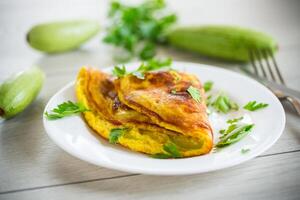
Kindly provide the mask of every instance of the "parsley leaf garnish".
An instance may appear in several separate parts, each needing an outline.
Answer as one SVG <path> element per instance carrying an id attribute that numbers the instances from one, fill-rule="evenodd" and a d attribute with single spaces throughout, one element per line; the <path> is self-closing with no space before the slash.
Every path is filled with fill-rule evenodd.
<path id="1" fill-rule="evenodd" d="M 220 130 L 220 133 L 223 135 L 219 138 L 222 139 L 224 138 L 235 129 L 237 128 L 237 125 L 235 124 L 231 124 L 226 130 L 222 129 L 224 130 Z"/>
<path id="2" fill-rule="evenodd" d="M 146 43 L 144 47 L 142 49 L 139 54 L 139 56 L 142 60 L 146 60 L 150 59 L 154 57 L 156 53 L 155 50 L 155 45 L 153 43 L 149 42 L 147 43 Z"/>
<path id="3" fill-rule="evenodd" d="M 174 158 L 178 158 L 182 157 L 180 152 L 179 151 L 177 147 L 174 143 L 170 142 L 169 142 L 165 144 L 164 143 L 163 149 L 168 153 Z"/>
<path id="4" fill-rule="evenodd" d="M 189 86 L 189 89 L 188 87 L 187 91 L 196 102 L 201 102 L 201 94 L 199 89 L 192 86 Z"/>
<path id="5" fill-rule="evenodd" d="M 219 94 L 214 101 L 209 104 L 218 112 L 221 112 L 226 114 L 232 110 L 237 110 L 239 109 L 238 105 L 227 96 L 228 95 L 223 94 Z"/>
<path id="6" fill-rule="evenodd" d="M 63 103 L 58 105 L 56 109 L 55 107 L 50 113 L 46 112 L 45 111 L 45 116 L 46 116 L 48 120 L 53 120 L 62 118 L 68 116 L 76 114 L 82 112 L 88 111 L 88 110 L 83 104 L 79 103 L 75 103 L 71 101 L 66 101 L 68 102 L 63 102 Z"/>
<path id="7" fill-rule="evenodd" d="M 144 79 L 145 78 L 144 76 L 145 72 L 147 72 L 162 69 L 160 68 L 169 67 L 172 63 L 172 59 L 168 58 L 164 60 L 153 59 L 147 60 L 149 61 L 144 62 L 135 70 L 131 72 L 128 72 L 125 67 L 125 66 L 120 67 L 116 65 L 112 71 L 113 76 L 122 77 L 128 74 L 131 74 L 135 76 L 140 79 Z"/>
<path id="8" fill-rule="evenodd" d="M 226 132 L 228 134 L 226 134 L 222 136 L 220 141 L 216 144 L 216 147 L 221 148 L 237 142 L 241 140 L 244 137 L 251 131 L 254 126 L 254 124 L 249 124 L 239 125 L 234 124 L 230 125 Z M 230 129 L 232 130 L 228 131 L 230 127 L 232 128 Z"/>
<path id="9" fill-rule="evenodd" d="M 203 87 L 206 93 L 207 92 L 211 90 L 213 86 L 213 82 L 212 81 L 208 81 L 204 83 Z"/>
<path id="10" fill-rule="evenodd" d="M 243 118 L 244 117 L 238 117 L 240 118 L 236 118 L 227 120 L 227 123 L 230 125 L 226 128 L 228 129 L 222 129 L 218 132 L 222 135 L 219 137 L 220 141 L 216 144 L 216 147 L 224 147 L 239 141 L 240 140 L 244 137 L 251 131 L 254 126 L 254 124 L 247 124 L 240 122 Z"/>
<path id="11" fill-rule="evenodd" d="M 110 6 L 110 10 L 108 16 L 111 21 L 111 23 L 107 31 L 106 35 L 103 39 L 104 42 L 110 44 L 120 47 L 130 53 L 131 57 L 138 55 L 142 60 L 147 60 L 155 56 L 156 50 L 155 43 L 165 42 L 165 35 L 166 31 L 170 26 L 176 22 L 176 14 L 165 14 L 164 10 L 166 6 L 164 0 L 148 0 L 143 3 L 136 6 L 130 6 L 122 4 L 118 1 L 113 1 Z"/>
<path id="12" fill-rule="evenodd" d="M 116 66 L 113 68 L 112 73 L 114 76 L 121 77 L 125 76 L 127 73 L 125 66 L 123 65 L 122 67 Z"/>
<path id="13" fill-rule="evenodd" d="M 135 71 L 131 73 L 136 76 L 136 77 L 140 79 L 144 79 L 144 73 L 147 72 L 161 69 L 162 68 L 170 66 L 172 63 L 172 59 L 168 58 L 164 60 L 152 59 L 148 60 L 147 62 L 143 62 L 136 71 Z"/>
<path id="14" fill-rule="evenodd" d="M 143 72 L 139 71 L 133 71 L 131 74 L 135 76 L 139 79 L 145 79 L 145 76 Z"/>
<path id="15" fill-rule="evenodd" d="M 125 130 L 127 130 L 127 128 L 113 128 L 115 129 L 111 129 L 109 136 L 109 142 L 112 144 L 116 144 L 118 141 L 120 136 L 121 137 L 123 135 Z"/>
<path id="16" fill-rule="evenodd" d="M 250 111 L 256 111 L 256 110 L 264 108 L 268 106 L 268 104 L 262 103 L 258 103 L 255 101 L 251 101 L 247 103 L 243 108 Z"/>
<path id="17" fill-rule="evenodd" d="M 243 117 L 238 117 L 240 118 L 236 118 L 227 120 L 227 123 L 230 124 L 235 123 L 243 119 Z"/>
<path id="18" fill-rule="evenodd" d="M 166 153 L 159 153 L 152 155 L 151 156 L 151 157 L 161 159 L 174 158 L 178 158 L 182 157 L 181 153 L 180 152 L 175 144 L 171 142 L 169 142 L 165 144 L 164 143 L 163 148 Z"/>
<path id="19" fill-rule="evenodd" d="M 158 70 L 164 67 L 170 66 L 172 63 L 172 59 L 170 58 L 168 58 L 163 60 L 155 59 L 151 59 L 146 62 L 143 62 L 137 70 L 137 71 L 144 72 Z"/>

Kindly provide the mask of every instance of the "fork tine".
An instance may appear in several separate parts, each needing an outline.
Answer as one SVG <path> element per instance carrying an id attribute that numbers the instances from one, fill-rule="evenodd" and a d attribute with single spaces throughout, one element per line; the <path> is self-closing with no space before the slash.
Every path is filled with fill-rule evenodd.
<path id="1" fill-rule="evenodd" d="M 263 49 L 265 50 L 262 50 L 262 54 L 267 65 L 267 66 L 269 73 L 270 74 L 273 81 L 276 82 L 276 79 L 273 71 L 269 61 L 267 50 Z"/>
<path id="2" fill-rule="evenodd" d="M 257 75 L 259 75 L 258 72 L 258 68 L 255 62 L 255 59 L 253 51 L 250 49 L 248 53 L 249 53 L 249 54 L 251 65 L 254 69 L 254 73 Z"/>
<path id="3" fill-rule="evenodd" d="M 262 56 L 259 50 L 255 49 L 255 51 L 254 51 L 256 55 L 257 59 L 257 63 L 258 62 L 262 72 L 263 73 L 263 77 L 268 78 L 266 71 L 262 62 Z"/>
<path id="4" fill-rule="evenodd" d="M 269 55 L 270 56 L 272 61 L 277 75 L 281 83 L 281 84 L 285 85 L 285 82 L 281 74 L 276 61 L 272 52 L 270 51 L 272 50 L 267 49 L 269 50 L 266 50 Z"/>

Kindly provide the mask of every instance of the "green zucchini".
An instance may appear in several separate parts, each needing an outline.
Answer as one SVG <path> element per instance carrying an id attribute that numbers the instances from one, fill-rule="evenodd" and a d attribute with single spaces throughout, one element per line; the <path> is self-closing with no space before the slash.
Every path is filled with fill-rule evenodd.
<path id="1" fill-rule="evenodd" d="M 42 87 L 44 79 L 44 73 L 37 67 L 32 67 L 17 74 L 3 82 L 0 86 L 0 117 L 5 118 L 10 118 L 16 115 L 21 112 L 35 99 L 39 92 Z"/>
<path id="2" fill-rule="evenodd" d="M 187 50 L 201 54 L 205 56 L 227 60 L 232 61 L 246 62 L 250 60 L 249 53 L 250 50 L 269 50 L 272 54 L 276 52 L 278 45 L 276 41 L 270 36 L 266 34 L 252 30 L 238 27 L 231 26 L 227 26 L 209 25 L 211 26 L 187 27 L 179 27 L 170 31 L 167 35 L 168 41 L 170 45 Z"/>
<path id="3" fill-rule="evenodd" d="M 55 53 L 67 51 L 72 50 L 78 48 L 82 44 L 98 33 L 99 29 L 99 25 L 97 21 L 91 20 L 78 20 L 76 21 L 66 21 L 47 23 L 34 26 L 27 34 L 27 41 L 31 47 L 44 52 L 51 53 Z"/>

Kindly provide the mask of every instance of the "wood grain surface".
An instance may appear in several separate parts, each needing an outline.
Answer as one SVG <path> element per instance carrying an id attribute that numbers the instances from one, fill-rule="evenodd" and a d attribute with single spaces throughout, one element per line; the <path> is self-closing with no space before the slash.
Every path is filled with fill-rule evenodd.
<path id="1" fill-rule="evenodd" d="M 257 158 L 235 167 L 215 172 L 190 176 L 172 176 L 168 177 L 150 176 L 121 172 L 95 166 L 82 161 L 67 154 L 52 142 L 47 136 L 42 124 L 42 114 L 44 107 L 51 96 L 67 83 L 73 80 L 82 65 L 89 65 L 101 68 L 115 64 L 112 58 L 114 49 L 101 43 L 101 34 L 78 50 L 62 54 L 46 55 L 31 49 L 26 43 L 25 38 L 26 33 L 33 24 L 47 21 L 76 18 L 96 18 L 103 24 L 108 23 L 105 19 L 108 1 L 84 0 L 43 0 L 26 0 L 22 1 L 12 0 L 8 1 L 0 1 L 0 82 L 13 73 L 33 65 L 39 65 L 45 72 L 47 77 L 42 91 L 36 101 L 24 112 L 13 119 L 0 123 L 0 199 L 112 199 L 235 199 L 300 199 L 300 120 L 289 105 L 285 104 L 287 119 L 286 127 L 282 136 L 276 144 Z M 264 31 L 271 34 L 279 41 L 280 48 L 277 59 L 281 70 L 288 86 L 300 90 L 300 22 L 300 1 L 294 0 L 281 1 L 277 0 L 184 0 L 168 0 L 171 9 L 176 11 L 180 19 L 179 24 L 231 24 L 249 27 Z M 172 49 L 161 48 L 159 50 L 159 56 L 171 56 L 175 60 L 211 64 L 235 70 L 238 66 L 227 63 L 218 62 L 192 54 Z"/>

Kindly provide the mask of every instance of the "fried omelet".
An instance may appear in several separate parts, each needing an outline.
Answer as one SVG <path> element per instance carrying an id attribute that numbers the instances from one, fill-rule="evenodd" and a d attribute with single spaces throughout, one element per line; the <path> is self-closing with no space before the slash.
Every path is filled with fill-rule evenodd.
<path id="1" fill-rule="evenodd" d="M 195 76 L 185 73 L 174 71 L 169 71 L 147 72 L 144 79 L 140 79 L 130 74 L 120 78 L 115 78 L 108 74 L 95 69 L 83 67 L 79 72 L 76 83 L 76 94 L 79 102 L 83 103 L 89 110 L 83 113 L 85 119 L 88 125 L 96 132 L 106 139 L 110 137 L 111 130 L 118 128 L 124 129 L 123 134 L 118 139 L 119 144 L 132 150 L 152 155 L 169 155 L 170 153 L 166 147 L 170 144 L 175 147 L 181 157 L 188 157 L 209 153 L 213 146 L 212 131 L 207 117 L 206 110 L 204 91 L 200 82 Z M 195 101 L 186 91 L 191 85 L 200 91 L 201 97 L 201 102 Z"/>

